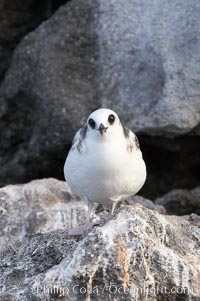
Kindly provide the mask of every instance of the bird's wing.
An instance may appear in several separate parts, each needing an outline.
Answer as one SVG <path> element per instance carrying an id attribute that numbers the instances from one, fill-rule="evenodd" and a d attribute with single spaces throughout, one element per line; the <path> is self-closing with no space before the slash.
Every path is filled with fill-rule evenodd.
<path id="1" fill-rule="evenodd" d="M 138 139 L 136 135 L 127 127 L 122 123 L 122 124 L 124 135 L 127 140 L 127 148 L 129 152 L 133 152 L 131 151 L 136 148 L 136 149 L 140 149 L 140 147 Z"/>
<path id="2" fill-rule="evenodd" d="M 80 153 L 82 151 L 83 147 L 83 143 L 87 135 L 87 124 L 84 124 L 78 131 L 75 135 L 73 141 L 72 140 L 72 145 L 71 150 L 77 149 Z"/>

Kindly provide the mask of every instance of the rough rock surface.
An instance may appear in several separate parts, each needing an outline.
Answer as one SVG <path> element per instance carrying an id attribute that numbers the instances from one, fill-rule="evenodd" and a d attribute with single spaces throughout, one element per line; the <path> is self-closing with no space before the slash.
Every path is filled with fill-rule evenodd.
<path id="1" fill-rule="evenodd" d="M 13 182 L 16 178 L 21 182 L 34 178 L 49 176 L 53 172 L 55 176 L 60 175 L 60 166 L 75 131 L 85 119 L 89 112 L 100 106 L 107 106 L 116 110 L 127 124 L 133 129 L 139 132 L 158 135 L 162 134 L 172 136 L 190 132 L 199 125 L 200 115 L 199 97 L 200 93 L 199 82 L 200 77 L 198 65 L 200 50 L 200 42 L 198 38 L 200 29 L 200 4 L 198 0 L 190 1 L 150 1 L 97 0 L 91 1 L 74 0 L 61 7 L 47 22 L 43 22 L 40 27 L 25 37 L 16 50 L 13 57 L 11 66 L 0 89 L 0 98 L 1 106 L 0 110 L 1 146 L 0 156 L 1 172 L 1 182 L 5 184 L 5 178 Z M 58 169 L 54 169 L 57 163 Z"/>
<path id="2" fill-rule="evenodd" d="M 67 229 L 74 225 L 82 223 L 86 210 L 82 201 L 71 195 L 66 183 L 53 179 L 44 179 L 21 185 L 10 186 L 0 189 L 1 217 L 0 276 L 0 301 L 47 301 L 52 300 L 75 301 L 88 300 L 95 301 L 122 300 L 155 301 L 200 300 L 199 280 L 200 276 L 200 230 L 197 216 L 193 215 L 181 217 L 163 215 L 158 212 L 163 211 L 162 206 L 154 205 L 149 201 L 137 196 L 127 201 L 132 205 L 123 205 L 117 209 L 116 213 L 112 218 L 105 212 L 101 212 L 101 225 L 91 229 L 87 235 L 76 237 L 69 236 Z M 146 204 L 147 208 L 140 204 Z"/>
<path id="3" fill-rule="evenodd" d="M 134 196 L 129 198 L 125 201 L 122 203 L 127 204 L 133 206 L 135 203 L 136 205 L 136 203 L 141 205 L 145 207 L 156 211 L 162 214 L 165 214 L 166 212 L 166 210 L 164 206 L 159 204 L 156 204 L 149 200 L 138 195 L 136 195 Z"/>
<path id="4" fill-rule="evenodd" d="M 168 214 L 183 215 L 189 214 L 192 213 L 200 214 L 200 187 L 198 187 L 192 190 L 176 189 L 171 191 L 159 198 L 155 199 L 155 204 L 164 206 L 166 209 Z"/>
<path id="5" fill-rule="evenodd" d="M 184 218 L 192 225 L 198 226 L 200 229 L 200 215 L 195 214 L 191 214 L 189 215 L 183 216 L 183 218 Z"/>
<path id="6" fill-rule="evenodd" d="M 85 221 L 87 210 L 87 204 L 86 204 L 76 196 L 72 196 L 66 182 L 59 181 L 55 179 L 36 180 L 24 185 L 10 185 L 0 189 L 0 241 L 5 246 L 8 241 L 19 240 L 41 233 L 45 233 L 60 229 L 68 229 L 77 226 Z"/>
<path id="7" fill-rule="evenodd" d="M 66 182 L 61 181 L 51 178 L 47 179 L 31 181 L 32 182 L 22 185 L 9 185 L 0 189 L 0 243 L 2 243 L 4 249 L 9 242 L 20 240 L 24 238 L 28 239 L 34 235 L 42 233 L 47 233 L 51 231 L 64 229 L 66 230 L 77 226 L 81 224 L 85 221 L 88 208 L 86 203 L 77 196 L 71 194 L 68 186 Z M 135 196 L 135 197 L 128 199 L 126 203 L 132 206 L 137 203 L 139 203 L 146 207 L 157 211 L 161 213 L 165 213 L 165 210 L 163 206 L 154 204 L 150 201 L 139 196 Z M 103 210 L 99 211 L 99 216 L 105 217 L 105 213 L 101 213 Z M 93 218 L 96 218 L 95 213 Z"/>
<path id="8" fill-rule="evenodd" d="M 161 215 L 136 203 L 133 207 L 125 206 L 120 208 L 113 219 L 105 221 L 103 225 L 95 228 L 85 237 L 77 239 L 68 237 L 66 231 L 57 230 L 48 234 L 37 235 L 28 242 L 19 244 L 17 250 L 10 249 L 1 257 L 0 292 L 0 297 L 2 301 L 20 300 L 24 301 L 37 300 L 68 300 L 72 301 L 91 300 L 147 300 L 151 301 L 160 300 L 164 301 L 187 300 L 200 300 L 199 282 L 200 272 L 200 229 L 189 224 L 189 222 L 179 217 Z"/>

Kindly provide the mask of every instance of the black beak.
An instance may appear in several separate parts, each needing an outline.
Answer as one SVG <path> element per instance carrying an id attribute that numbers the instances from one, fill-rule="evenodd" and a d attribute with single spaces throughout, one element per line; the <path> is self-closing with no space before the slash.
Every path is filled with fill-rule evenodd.
<path id="1" fill-rule="evenodd" d="M 101 137 L 105 131 L 106 133 L 107 128 L 108 127 L 106 127 L 101 123 L 98 130 L 100 131 Z"/>

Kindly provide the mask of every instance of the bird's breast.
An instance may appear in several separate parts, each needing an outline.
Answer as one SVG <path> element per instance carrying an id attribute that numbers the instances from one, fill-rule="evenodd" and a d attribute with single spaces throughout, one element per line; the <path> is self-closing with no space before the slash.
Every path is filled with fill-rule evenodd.
<path id="1" fill-rule="evenodd" d="M 65 176 L 67 181 L 75 193 L 83 195 L 84 194 L 97 201 L 102 201 L 117 195 L 130 195 L 136 193 L 144 182 L 146 175 L 145 165 L 140 152 L 130 154 L 127 150 L 125 146 L 118 143 L 111 143 L 113 144 L 106 143 L 98 145 L 90 143 L 85 152 L 83 153 L 76 151 L 71 152 L 66 160 L 65 169 Z"/>
<path id="2" fill-rule="evenodd" d="M 106 173 L 115 171 L 119 171 L 119 170 L 123 164 L 124 165 L 128 159 L 128 154 L 125 147 L 116 143 L 117 144 L 106 143 L 95 146 L 93 148 L 89 147 L 88 150 L 88 154 L 85 155 L 88 156 L 87 160 L 91 162 L 93 166 L 95 166 L 98 170 L 102 172 L 105 171 Z"/>

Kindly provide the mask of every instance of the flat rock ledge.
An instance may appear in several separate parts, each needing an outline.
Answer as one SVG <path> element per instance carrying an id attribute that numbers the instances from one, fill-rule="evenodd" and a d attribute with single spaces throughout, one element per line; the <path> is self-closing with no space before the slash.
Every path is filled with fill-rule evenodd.
<path id="1" fill-rule="evenodd" d="M 64 182 L 53 179 L 43 179 L 23 185 L 9 186 L 0 189 L 1 215 L 0 284 L 0 300 L 5 301 L 68 300 L 72 301 L 127 300 L 147 300 L 151 301 L 160 300 L 200 300 L 200 227 L 192 223 L 192 218 L 161 214 L 157 206 L 152 204 L 152 209 L 148 209 L 151 201 L 143 199 L 143 204 L 134 201 L 131 205 L 122 205 L 111 218 L 106 211 L 101 212 L 101 225 L 93 228 L 85 236 L 73 237 L 68 235 L 68 229 L 83 222 L 87 209 L 85 204 L 75 196 L 71 196 L 68 187 Z M 58 219 L 58 212 L 63 212 L 62 218 Z M 70 210 L 74 211 L 72 216 Z M 40 216 L 40 223 L 37 221 Z"/>

